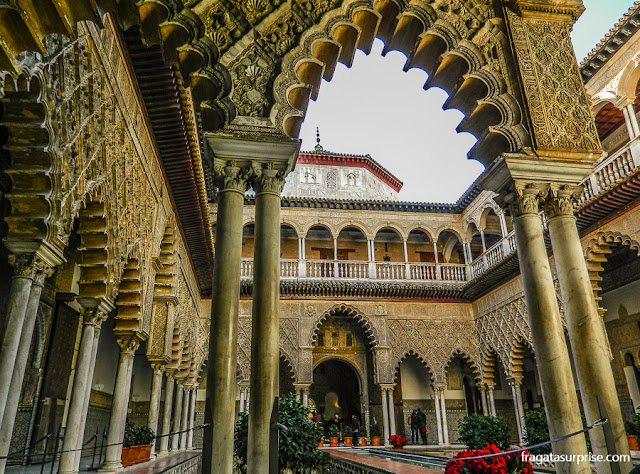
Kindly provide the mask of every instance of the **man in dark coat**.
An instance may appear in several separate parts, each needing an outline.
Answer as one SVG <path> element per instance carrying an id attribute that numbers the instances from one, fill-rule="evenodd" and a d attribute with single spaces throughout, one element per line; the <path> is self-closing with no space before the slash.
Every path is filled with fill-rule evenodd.
<path id="1" fill-rule="evenodd" d="M 353 441 L 352 446 L 356 447 L 357 445 L 358 447 L 358 440 L 360 428 L 360 423 L 359 418 L 354 413 L 352 416 L 351 426 L 353 433 Z"/>
<path id="2" fill-rule="evenodd" d="M 419 428 L 420 418 L 418 414 L 418 410 L 414 409 L 409 417 L 409 422 L 411 429 L 411 442 L 415 445 L 419 444 Z"/>
<path id="3" fill-rule="evenodd" d="M 426 419 L 426 415 L 422 412 L 420 408 L 418 408 L 417 411 L 417 415 L 419 418 L 418 425 L 418 429 L 423 442 L 426 446 L 427 442 L 427 438 Z"/>

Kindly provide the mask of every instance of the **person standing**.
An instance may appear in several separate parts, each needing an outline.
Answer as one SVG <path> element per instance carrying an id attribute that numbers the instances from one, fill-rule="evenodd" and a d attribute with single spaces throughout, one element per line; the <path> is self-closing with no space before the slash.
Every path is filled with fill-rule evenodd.
<path id="1" fill-rule="evenodd" d="M 352 446 L 357 448 L 358 444 L 358 440 L 360 427 L 360 422 L 358 416 L 354 414 L 353 413 L 351 422 L 351 426 L 353 433 L 353 441 Z"/>
<path id="2" fill-rule="evenodd" d="M 411 428 L 411 442 L 416 445 L 419 444 L 419 421 L 418 410 L 414 409 L 409 417 L 409 424 Z"/>
<path id="3" fill-rule="evenodd" d="M 418 430 L 425 446 L 427 443 L 427 435 L 426 420 L 426 416 L 418 407 L 417 411 L 418 421 Z"/>

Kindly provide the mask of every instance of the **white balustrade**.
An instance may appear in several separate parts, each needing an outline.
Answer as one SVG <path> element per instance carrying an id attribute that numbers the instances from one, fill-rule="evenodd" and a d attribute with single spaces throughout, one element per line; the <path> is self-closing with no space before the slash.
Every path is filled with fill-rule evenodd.
<path id="1" fill-rule="evenodd" d="M 591 175 L 582 183 L 584 186 L 584 191 L 582 196 L 576 203 L 576 208 L 580 207 L 607 191 L 628 177 L 637 168 L 630 150 L 630 145 L 627 145 L 606 159 L 596 167 Z"/>
<path id="2" fill-rule="evenodd" d="M 356 261 L 347 261 L 343 260 L 338 262 L 338 274 L 340 278 L 349 279 L 368 279 L 368 262 Z"/>
<path id="3" fill-rule="evenodd" d="M 251 258 L 243 258 L 241 261 L 241 278 L 245 278 L 254 276 L 253 275 L 253 259 Z"/>
<path id="4" fill-rule="evenodd" d="M 297 278 L 299 269 L 298 260 L 296 259 L 281 259 L 280 266 L 280 278 Z"/>
<path id="5" fill-rule="evenodd" d="M 334 260 L 307 260 L 307 278 L 334 278 Z"/>
<path id="6" fill-rule="evenodd" d="M 436 263 L 409 263 L 410 273 L 410 277 L 412 280 L 425 281 L 432 280 L 436 280 L 437 268 Z"/>
<path id="7" fill-rule="evenodd" d="M 400 280 L 405 278 L 405 273 L 406 267 L 405 263 L 389 262 L 376 262 L 376 273 L 377 279 L 384 280 Z"/>

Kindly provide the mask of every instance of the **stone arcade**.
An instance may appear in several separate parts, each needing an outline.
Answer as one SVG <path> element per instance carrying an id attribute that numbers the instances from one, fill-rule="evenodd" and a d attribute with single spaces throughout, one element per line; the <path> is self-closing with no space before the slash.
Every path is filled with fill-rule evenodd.
<path id="1" fill-rule="evenodd" d="M 11 0 L 0 3 L 0 34 L 2 206 L 0 393 L 0 453 L 45 453 L 62 433 L 58 472 L 77 472 L 81 461 L 78 448 L 98 430 L 109 426 L 103 472 L 120 471 L 121 444 L 127 419 L 165 434 L 208 423 L 206 430 L 162 437 L 153 448 L 158 457 L 202 445 L 202 472 L 232 472 L 234 412 L 249 409 L 248 470 L 252 473 L 267 473 L 271 408 L 279 392 L 295 391 L 303 403 L 361 417 L 364 427 L 381 420 L 385 436 L 404 430 L 408 409 L 421 404 L 432 426 L 431 442 L 445 447 L 457 440 L 457 419 L 470 411 L 506 416 L 522 440 L 525 409 L 544 405 L 552 438 L 581 429 L 580 405 L 589 424 L 607 410 L 611 437 L 606 442 L 603 427 L 589 432 L 595 454 L 629 454 L 623 422 L 640 402 L 636 366 L 640 356 L 639 309 L 627 298 L 639 280 L 638 252 L 638 121 L 638 13 L 635 5 L 579 69 L 568 33 L 584 9 L 580 0 L 258 0 Z M 351 66 L 357 48 L 368 53 L 375 38 L 407 55 L 406 69 L 418 67 L 430 74 L 425 87 L 440 86 L 450 94 L 445 106 L 466 114 L 459 128 L 479 138 L 469 157 L 486 165 L 484 175 L 453 205 L 397 203 L 401 182 L 369 156 L 337 155 L 321 148 L 300 155 L 298 136 L 309 100 L 317 99 L 322 79 L 330 80 L 338 61 Z M 579 436 L 555 444 L 555 453 L 586 454 L 586 445 Z M 597 464 L 598 472 L 629 472 L 630 463 Z M 589 473 L 588 464 L 557 464 L 558 472 Z M 294 170 L 287 194 L 282 198 L 285 178 Z M 36 443 L 49 433 L 52 442 Z"/>

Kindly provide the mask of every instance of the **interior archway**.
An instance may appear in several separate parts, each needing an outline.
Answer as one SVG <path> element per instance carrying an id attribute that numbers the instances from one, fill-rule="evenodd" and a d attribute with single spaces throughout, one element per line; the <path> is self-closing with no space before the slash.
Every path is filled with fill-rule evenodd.
<path id="1" fill-rule="evenodd" d="M 360 384 L 358 374 L 350 364 L 337 358 L 330 358 L 320 363 L 313 371 L 313 383 L 310 389 L 311 398 L 315 401 L 318 413 L 323 421 L 328 421 L 333 419 L 336 413 L 345 421 L 350 420 L 352 415 L 361 418 Z"/>

